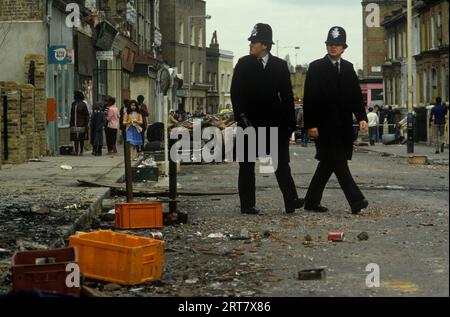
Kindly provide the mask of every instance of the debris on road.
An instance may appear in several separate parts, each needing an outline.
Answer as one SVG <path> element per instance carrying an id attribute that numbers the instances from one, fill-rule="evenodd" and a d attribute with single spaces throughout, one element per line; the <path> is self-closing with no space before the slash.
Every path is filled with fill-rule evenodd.
<path id="1" fill-rule="evenodd" d="M 330 241 L 337 242 L 343 242 L 345 238 L 343 232 L 329 232 L 328 236 L 328 240 Z"/>
<path id="2" fill-rule="evenodd" d="M 369 236 L 367 232 L 361 232 L 357 237 L 360 241 L 364 241 L 369 239 Z"/>
<path id="3" fill-rule="evenodd" d="M 71 170 L 74 168 L 72 166 L 65 164 L 64 164 L 60 166 L 61 169 L 66 170 Z"/>
<path id="4" fill-rule="evenodd" d="M 311 269 L 303 270 L 298 273 L 298 279 L 301 280 L 318 280 L 325 279 L 326 275 L 326 272 L 324 268 L 319 268 L 317 269 Z"/>

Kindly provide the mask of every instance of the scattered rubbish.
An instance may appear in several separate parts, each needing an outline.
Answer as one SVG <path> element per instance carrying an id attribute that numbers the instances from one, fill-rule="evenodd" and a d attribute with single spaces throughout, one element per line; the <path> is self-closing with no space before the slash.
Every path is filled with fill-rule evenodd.
<path id="1" fill-rule="evenodd" d="M 32 158 L 27 161 L 31 162 L 46 162 L 46 161 L 36 158 Z"/>
<path id="2" fill-rule="evenodd" d="M 248 229 L 244 228 L 240 231 L 240 238 L 243 239 L 249 239 L 251 238 L 249 233 Z"/>
<path id="3" fill-rule="evenodd" d="M 194 279 L 189 279 L 185 280 L 185 283 L 188 284 L 195 284 L 200 280 L 197 278 L 192 278 Z"/>
<path id="4" fill-rule="evenodd" d="M 195 234 L 196 236 L 201 237 L 202 235 L 202 233 L 200 232 L 196 232 Z"/>
<path id="5" fill-rule="evenodd" d="M 72 166 L 65 164 L 64 164 L 59 167 L 62 169 L 67 170 L 71 170 L 74 168 Z"/>
<path id="6" fill-rule="evenodd" d="M 427 156 L 412 156 L 408 157 L 408 162 L 409 164 L 424 165 L 429 165 L 429 161 Z"/>
<path id="7" fill-rule="evenodd" d="M 84 285 L 81 288 L 81 295 L 84 297 L 104 297 L 104 295 L 100 292 L 97 290 Z"/>
<path id="8" fill-rule="evenodd" d="M 271 234 L 270 230 L 267 229 L 263 231 L 262 234 L 264 238 L 268 238 Z"/>
<path id="9" fill-rule="evenodd" d="M 31 208 L 31 212 L 33 213 L 42 214 L 46 214 L 50 213 L 50 209 L 44 206 L 36 205 L 32 205 Z"/>
<path id="10" fill-rule="evenodd" d="M 224 237 L 226 236 L 221 233 L 212 233 L 208 235 L 208 238 L 226 238 Z"/>
<path id="11" fill-rule="evenodd" d="M 432 223 L 421 223 L 418 225 L 425 226 L 434 226 L 434 224 Z"/>
<path id="12" fill-rule="evenodd" d="M 48 246 L 39 244 L 37 243 L 18 239 L 20 240 L 16 240 L 16 244 L 17 248 L 21 251 L 30 250 L 47 250 L 48 248 Z"/>
<path id="13" fill-rule="evenodd" d="M 367 232 L 361 232 L 357 237 L 360 241 L 364 241 L 369 239 L 369 236 Z"/>
<path id="14" fill-rule="evenodd" d="M 121 288 L 121 286 L 117 284 L 113 283 L 108 283 L 110 284 L 106 284 L 103 289 L 105 291 L 113 291 L 120 290 Z"/>
<path id="15" fill-rule="evenodd" d="M 10 252 L 10 251 L 6 249 L 0 248 L 0 255 L 5 254 L 9 254 Z"/>
<path id="16" fill-rule="evenodd" d="M 78 264 L 76 250 L 72 247 L 68 248 L 54 249 L 39 251 L 21 251 L 17 252 L 13 255 L 11 273 L 12 271 L 12 288 L 15 292 L 33 289 L 38 289 L 46 292 L 79 296 L 81 288 L 66 284 L 66 269 L 69 264 Z"/>
<path id="17" fill-rule="evenodd" d="M 342 232 L 330 232 L 328 235 L 328 240 L 331 241 L 336 242 L 340 242 L 344 241 L 344 233 Z"/>
<path id="18" fill-rule="evenodd" d="M 135 285 L 160 279 L 163 270 L 164 260 L 164 242 L 152 239 L 113 232 L 111 231 L 97 231 L 89 233 L 79 232 L 69 238 L 69 245 L 77 248 L 79 259 L 80 272 L 86 277 L 120 284 L 131 285 Z M 122 265 L 126 262 L 126 266 Z"/>
<path id="19" fill-rule="evenodd" d="M 313 241 L 313 237 L 312 239 L 311 235 L 307 234 L 304 238 L 305 241 L 309 242 Z"/>
<path id="20" fill-rule="evenodd" d="M 140 288 L 131 289 L 128 291 L 133 292 L 139 292 L 144 290 L 145 288 L 142 287 Z"/>
<path id="21" fill-rule="evenodd" d="M 73 204 L 71 205 L 65 206 L 64 209 L 77 209 L 78 207 L 78 205 L 77 204 Z M 80 206 L 81 208 L 81 205 Z"/>
<path id="22" fill-rule="evenodd" d="M 298 273 L 298 279 L 301 280 L 317 280 L 324 279 L 326 276 L 326 272 L 324 268 L 320 268 L 318 269 L 311 269 L 303 270 Z"/>
<path id="23" fill-rule="evenodd" d="M 150 238 L 158 240 L 163 240 L 163 235 L 162 233 L 158 231 L 159 232 L 151 232 L 150 234 Z"/>
<path id="24" fill-rule="evenodd" d="M 112 209 L 108 211 L 108 214 L 115 214 L 115 209 Z"/>

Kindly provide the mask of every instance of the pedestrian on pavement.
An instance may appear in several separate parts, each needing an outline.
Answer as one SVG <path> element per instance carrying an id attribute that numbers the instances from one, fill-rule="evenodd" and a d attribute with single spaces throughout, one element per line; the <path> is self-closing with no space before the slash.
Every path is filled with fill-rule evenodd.
<path id="1" fill-rule="evenodd" d="M 434 141 L 436 150 L 434 154 L 439 154 L 440 152 L 444 152 L 445 143 L 444 139 L 445 135 L 446 115 L 447 115 L 448 109 L 446 105 L 442 103 L 442 98 L 437 96 L 435 106 L 431 110 L 430 123 L 430 127 L 433 122 L 434 126 Z"/>
<path id="2" fill-rule="evenodd" d="M 142 129 L 141 127 L 143 120 L 138 107 L 137 101 L 131 100 L 128 106 L 127 111 L 124 116 L 124 123 L 126 131 L 126 139 L 130 144 L 131 152 L 131 156 L 132 160 L 137 160 L 136 152 L 137 148 L 143 144 L 141 133 Z"/>
<path id="3" fill-rule="evenodd" d="M 378 125 L 376 129 L 376 142 L 381 142 L 381 134 L 379 133 L 379 129 L 381 122 L 381 106 L 377 105 L 374 106 L 374 111 L 378 118 Z"/>
<path id="4" fill-rule="evenodd" d="M 88 138 L 89 112 L 86 103 L 82 100 L 86 99 L 81 91 L 74 91 L 74 101 L 71 106 L 70 127 L 70 140 L 74 142 L 74 150 L 73 155 L 82 156 L 84 148 L 84 141 L 89 139 Z"/>
<path id="5" fill-rule="evenodd" d="M 143 141 L 143 145 L 138 148 L 138 152 L 142 152 L 144 147 L 145 141 L 145 132 L 147 128 L 148 124 L 148 120 L 149 114 L 147 106 L 144 102 L 145 99 L 143 95 L 140 95 L 137 97 L 138 107 L 142 116 L 143 122 L 142 127 L 141 125 L 142 130 L 141 135 Z"/>
<path id="6" fill-rule="evenodd" d="M 286 213 L 292 213 L 303 206 L 303 198 L 299 200 L 289 164 L 289 143 L 291 134 L 296 128 L 295 108 L 289 69 L 286 62 L 270 53 L 273 44 L 272 37 L 272 29 L 269 24 L 257 23 L 254 28 L 249 38 L 250 44 L 250 54 L 241 58 L 236 65 L 232 80 L 231 93 L 234 115 L 239 127 L 245 129 L 251 127 L 255 129 L 257 138 L 265 136 L 258 136 L 258 127 L 265 128 L 268 133 L 270 127 L 278 127 L 278 148 L 269 150 L 278 152 L 278 162 L 275 174 L 284 199 Z M 244 160 L 239 162 L 239 170 L 238 185 L 241 209 L 241 213 L 248 214 L 256 214 L 260 211 L 255 208 L 256 204 L 255 189 L 255 162 L 248 159 L 251 153 L 248 153 L 250 147 L 247 139 L 245 146 L 246 154 Z M 270 134 L 266 133 L 265 140 L 270 140 Z"/>
<path id="7" fill-rule="evenodd" d="M 389 134 L 394 134 L 395 132 L 396 122 L 393 109 L 392 110 L 392 106 L 388 106 L 388 108 L 386 112 L 385 113 L 385 117 L 387 121 L 388 125 Z"/>
<path id="8" fill-rule="evenodd" d="M 309 137 L 307 129 L 305 128 L 304 121 L 304 115 L 303 106 L 298 112 L 298 125 L 300 129 L 302 138 L 302 141 L 301 146 L 306 148 L 309 141 Z"/>
<path id="9" fill-rule="evenodd" d="M 91 143 L 93 147 L 93 152 L 91 153 L 95 156 L 102 156 L 103 136 L 103 130 L 106 123 L 106 119 L 103 111 L 102 110 L 102 105 L 99 101 L 93 106 L 93 110 L 90 123 L 91 137 Z"/>
<path id="10" fill-rule="evenodd" d="M 106 139 L 108 154 L 116 154 L 117 152 L 116 144 L 117 140 L 117 135 L 119 126 L 119 122 L 120 118 L 119 111 L 117 107 L 115 98 L 111 97 L 107 101 L 106 117 L 107 123 L 105 130 Z"/>
<path id="11" fill-rule="evenodd" d="M 126 131 L 124 121 L 124 117 L 127 111 L 128 106 L 130 101 L 129 99 L 124 99 L 121 107 L 119 111 L 119 126 L 121 133 L 121 142 L 122 142 L 126 140 Z"/>
<path id="12" fill-rule="evenodd" d="M 305 199 L 305 210 L 316 212 L 327 212 L 327 208 L 321 205 L 323 191 L 331 175 L 335 174 L 344 193 L 351 207 L 352 213 L 356 214 L 369 205 L 367 201 L 353 179 L 348 166 L 348 160 L 351 160 L 353 151 L 353 114 L 354 114 L 361 130 L 367 131 L 367 118 L 363 98 L 357 77 L 352 64 L 341 57 L 347 47 L 345 30 L 339 26 L 334 26 L 329 30 L 326 42 L 327 55 L 323 58 L 315 61 L 310 64 L 306 77 L 304 95 L 305 127 L 309 129 L 310 136 L 315 138 L 316 150 L 316 158 L 319 162 L 317 168 L 309 186 Z"/>
<path id="13" fill-rule="evenodd" d="M 369 107 L 369 113 L 367 114 L 369 131 L 369 135 L 370 145 L 374 146 L 377 138 L 377 132 L 379 121 L 377 114 L 374 112 L 372 107 Z"/>
<path id="14" fill-rule="evenodd" d="M 174 127 L 175 125 L 179 123 L 175 116 L 175 111 L 172 109 L 170 109 L 168 117 L 168 129 L 170 129 Z"/>

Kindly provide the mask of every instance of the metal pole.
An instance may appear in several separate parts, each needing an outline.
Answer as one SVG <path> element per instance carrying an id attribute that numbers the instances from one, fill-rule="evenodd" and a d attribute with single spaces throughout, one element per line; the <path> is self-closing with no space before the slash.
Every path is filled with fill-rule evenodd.
<path id="1" fill-rule="evenodd" d="M 408 130 L 407 135 L 407 153 L 414 153 L 414 127 L 413 104 L 413 93 L 414 89 L 412 79 L 412 0 L 407 0 L 407 48 L 408 54 L 407 58 L 408 70 L 408 76 L 407 80 L 408 90 L 408 105 L 407 126 Z"/>
<path id="2" fill-rule="evenodd" d="M 126 186 L 127 198 L 127 202 L 132 202 L 133 200 L 132 176 L 131 162 L 130 151 L 130 147 L 129 143 L 125 138 L 124 140 L 124 158 L 125 170 Z"/>
<path id="3" fill-rule="evenodd" d="M 170 158 L 169 169 L 169 200 L 170 198 L 169 207 L 169 212 L 172 213 L 177 213 L 177 204 L 175 200 L 176 200 L 177 196 L 177 163 L 172 160 L 172 158 Z M 174 145 L 177 140 L 172 140 L 171 138 L 170 143 L 171 147 Z"/>
<path id="4" fill-rule="evenodd" d="M 190 59 L 191 59 L 190 55 L 191 43 L 191 28 L 190 24 L 191 18 L 189 15 L 188 20 L 188 99 L 187 97 L 188 103 L 188 111 L 191 111 L 190 107 L 191 101 L 191 63 Z"/>
<path id="5" fill-rule="evenodd" d="M 169 153 L 168 145 L 168 141 L 169 137 L 168 132 L 168 99 L 167 95 L 164 95 L 164 116 L 165 120 L 164 131 L 164 139 L 165 159 L 165 175 L 168 176 L 169 174 L 169 168 L 168 163 L 169 161 L 168 156 L 169 158 L 168 151 Z"/>

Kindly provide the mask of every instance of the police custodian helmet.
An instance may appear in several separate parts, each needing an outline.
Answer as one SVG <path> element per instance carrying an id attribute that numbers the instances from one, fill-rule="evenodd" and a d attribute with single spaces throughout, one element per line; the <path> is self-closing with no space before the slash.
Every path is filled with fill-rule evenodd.
<path id="1" fill-rule="evenodd" d="M 257 23 L 254 27 L 248 40 L 252 42 L 258 42 L 265 43 L 274 44 L 272 40 L 272 29 L 270 25 L 262 23 Z"/>
<path id="2" fill-rule="evenodd" d="M 341 45 L 345 48 L 344 49 L 348 47 L 346 43 L 346 32 L 343 27 L 338 26 L 334 26 L 332 27 L 331 27 L 328 33 L 327 39 L 325 43 L 328 45 Z"/>

